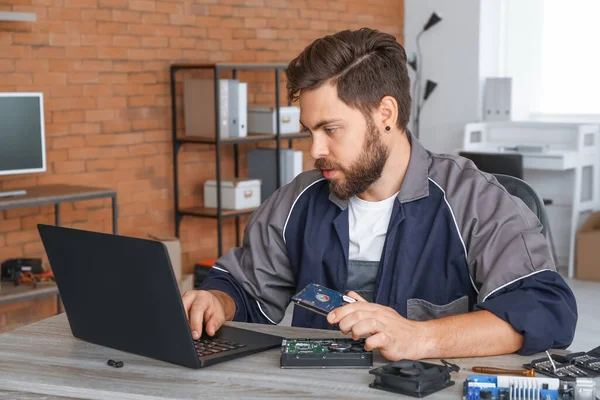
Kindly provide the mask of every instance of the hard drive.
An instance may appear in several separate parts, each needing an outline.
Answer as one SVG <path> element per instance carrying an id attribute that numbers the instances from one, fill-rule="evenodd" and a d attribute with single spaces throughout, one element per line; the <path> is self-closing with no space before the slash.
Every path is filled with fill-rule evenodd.
<path id="1" fill-rule="evenodd" d="M 373 352 L 364 350 L 365 339 L 354 340 L 345 338 L 335 339 L 302 339 L 286 339 L 282 340 L 280 366 L 283 368 L 371 368 L 373 364 Z"/>

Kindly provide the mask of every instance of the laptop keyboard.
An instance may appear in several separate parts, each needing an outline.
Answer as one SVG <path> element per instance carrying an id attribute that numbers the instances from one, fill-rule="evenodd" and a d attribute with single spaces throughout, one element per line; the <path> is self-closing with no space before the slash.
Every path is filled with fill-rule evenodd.
<path id="1" fill-rule="evenodd" d="M 197 354 L 201 357 L 224 352 L 241 348 L 246 347 L 246 344 L 235 343 L 224 339 L 206 338 L 202 338 L 194 341 Z"/>

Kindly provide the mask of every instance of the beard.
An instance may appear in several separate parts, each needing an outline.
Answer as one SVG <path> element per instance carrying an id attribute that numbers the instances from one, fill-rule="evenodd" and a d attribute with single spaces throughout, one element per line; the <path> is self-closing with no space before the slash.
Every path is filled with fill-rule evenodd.
<path id="1" fill-rule="evenodd" d="M 388 158 L 389 154 L 388 150 L 380 138 L 380 134 L 374 124 L 371 120 L 367 120 L 367 130 L 365 139 L 362 150 L 357 159 L 353 164 L 346 168 L 336 163 L 323 158 L 317 159 L 314 166 L 318 169 L 329 169 L 342 171 L 345 178 L 339 180 L 333 179 L 329 180 L 329 184 L 330 192 L 342 200 L 347 200 L 351 197 L 364 192 L 381 177 L 383 170 Z"/>

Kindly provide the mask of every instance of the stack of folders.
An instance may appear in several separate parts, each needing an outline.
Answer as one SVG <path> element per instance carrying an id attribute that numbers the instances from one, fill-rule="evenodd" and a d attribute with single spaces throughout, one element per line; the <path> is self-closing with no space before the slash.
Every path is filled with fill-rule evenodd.
<path id="1" fill-rule="evenodd" d="M 186 135 L 216 138 L 215 111 L 215 79 L 185 79 L 184 84 L 184 114 Z M 234 79 L 219 79 L 219 133 L 221 138 L 247 137 L 247 83 Z"/>
<path id="2" fill-rule="evenodd" d="M 277 187 L 276 172 L 276 149 L 261 149 L 249 150 L 247 159 L 248 179 L 261 179 L 261 202 L 265 201 L 268 197 L 274 193 Z M 280 167 L 281 185 L 285 185 L 291 182 L 296 176 L 302 172 L 303 166 L 303 152 L 290 149 L 280 149 Z"/>

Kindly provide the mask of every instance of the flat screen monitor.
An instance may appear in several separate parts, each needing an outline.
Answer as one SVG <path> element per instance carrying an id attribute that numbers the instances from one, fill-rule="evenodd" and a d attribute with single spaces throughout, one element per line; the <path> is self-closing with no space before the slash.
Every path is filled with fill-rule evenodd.
<path id="1" fill-rule="evenodd" d="M 46 164 L 43 93 L 0 93 L 0 176 L 5 175 L 46 172 Z M 5 195 L 23 194 L 23 191 L 15 191 L 11 192 L 0 192 L 0 196 Z"/>

